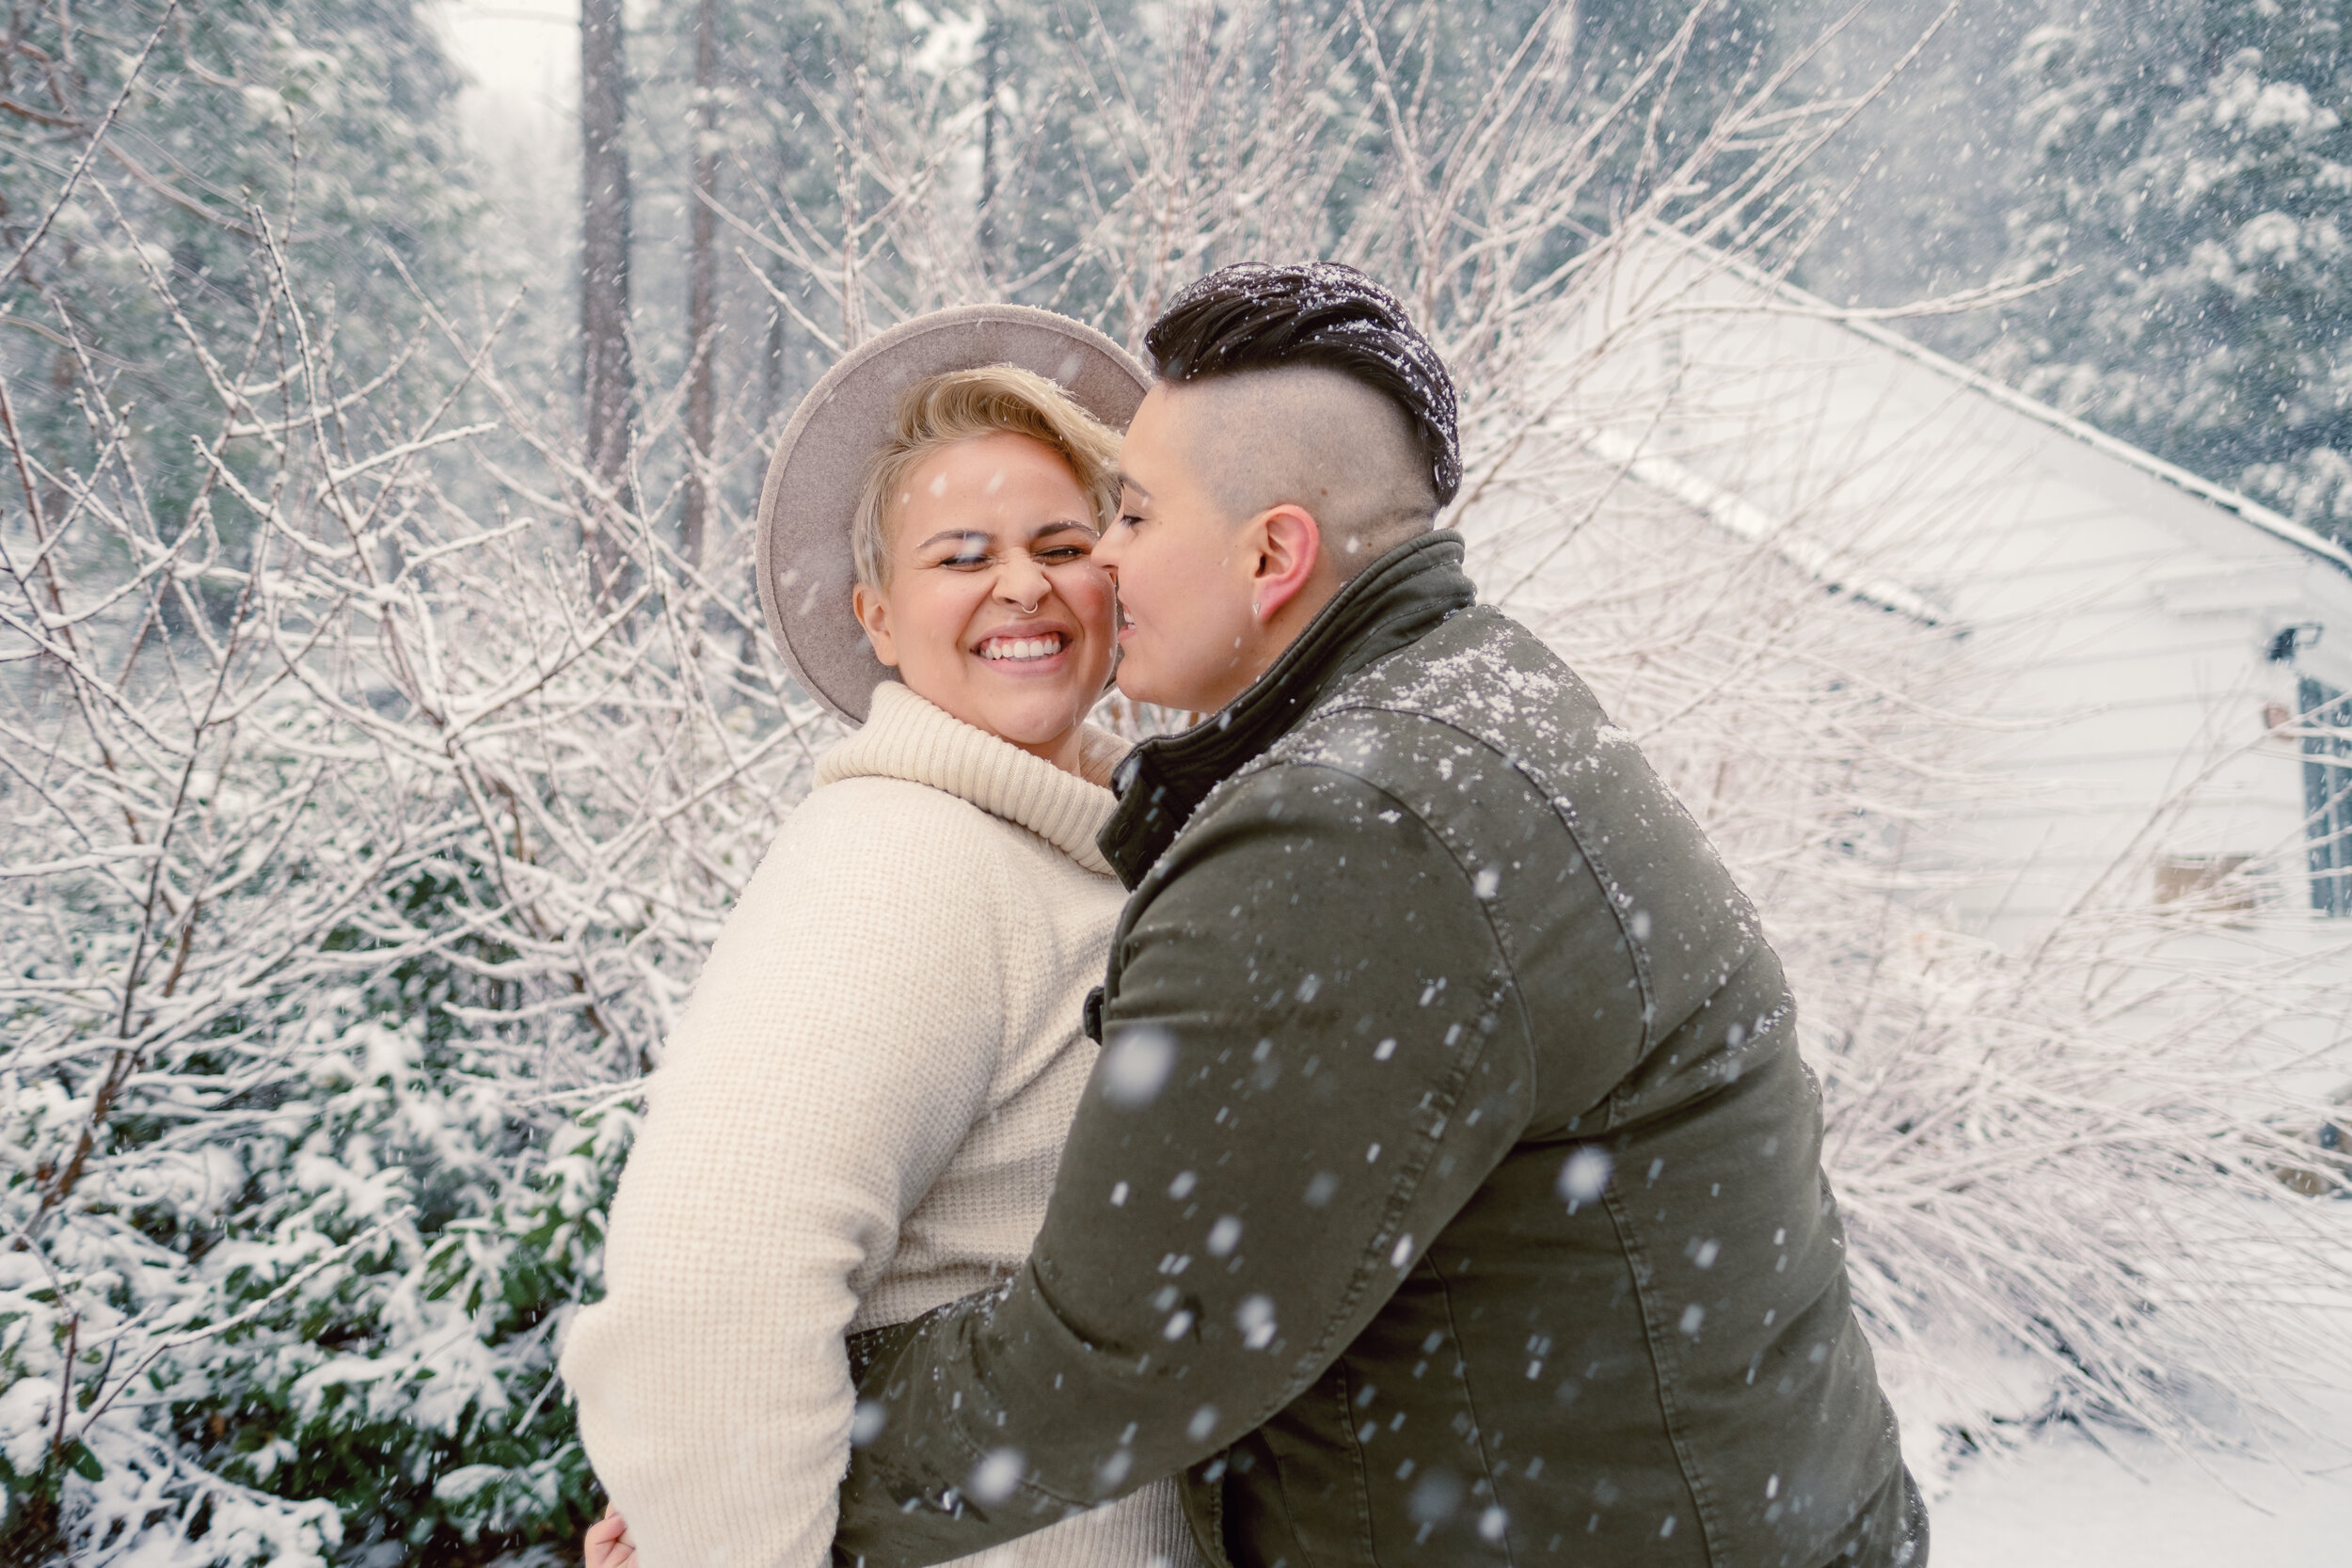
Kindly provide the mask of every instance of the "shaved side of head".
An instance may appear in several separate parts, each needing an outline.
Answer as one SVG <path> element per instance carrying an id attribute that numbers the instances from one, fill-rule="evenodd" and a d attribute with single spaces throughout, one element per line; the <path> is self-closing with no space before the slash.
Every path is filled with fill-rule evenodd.
<path id="1" fill-rule="evenodd" d="M 1297 505 L 1314 518 L 1339 580 L 1346 581 L 1386 551 L 1433 527 L 1439 503 L 1429 463 L 1408 420 L 1390 398 L 1339 371 L 1309 365 L 1222 374 L 1182 383 L 1160 383 L 1173 404 L 1193 472 L 1201 477 L 1234 525 L 1281 504 Z"/>

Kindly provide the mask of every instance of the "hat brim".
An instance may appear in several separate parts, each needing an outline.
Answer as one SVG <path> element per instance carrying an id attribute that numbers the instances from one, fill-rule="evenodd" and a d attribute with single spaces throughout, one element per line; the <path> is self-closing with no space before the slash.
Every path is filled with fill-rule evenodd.
<path id="1" fill-rule="evenodd" d="M 953 308 L 916 317 L 864 343 L 843 357 L 803 399 L 779 441 L 768 469 L 758 514 L 756 561 L 763 610 L 780 653 L 801 685 L 831 712 L 854 725 L 866 721 L 875 687 L 894 673 L 876 658 L 851 608 L 855 578 L 851 526 L 873 455 L 888 436 L 901 395 L 914 383 L 944 372 L 1001 364 L 1017 366 L 1055 381 L 1097 420 L 1123 432 L 1151 384 L 1149 372 L 1107 337 L 1079 322 L 1035 308 L 998 304 Z"/>

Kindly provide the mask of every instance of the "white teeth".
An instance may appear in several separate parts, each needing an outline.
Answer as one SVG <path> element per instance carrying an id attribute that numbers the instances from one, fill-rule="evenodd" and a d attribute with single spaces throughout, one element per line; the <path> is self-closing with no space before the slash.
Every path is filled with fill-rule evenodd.
<path id="1" fill-rule="evenodd" d="M 993 639 L 983 644 L 979 650 L 981 657 L 993 661 L 1030 660 L 1049 657 L 1060 651 L 1063 645 L 1063 639 L 1057 635 L 1033 638 L 1008 638 Z"/>

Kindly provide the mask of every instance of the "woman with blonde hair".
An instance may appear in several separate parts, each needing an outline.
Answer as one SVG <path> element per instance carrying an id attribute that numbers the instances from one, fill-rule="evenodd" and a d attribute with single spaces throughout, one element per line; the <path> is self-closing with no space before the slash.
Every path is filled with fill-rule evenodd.
<path id="1" fill-rule="evenodd" d="M 1084 996 L 1098 979 L 1124 895 L 1093 841 L 1115 803 L 1106 784 L 1124 746 L 1085 720 L 1106 685 L 1115 647 L 1112 585 L 1089 557 L 1115 502 L 1117 436 L 1148 385 L 1143 372 L 1105 338 L 1049 312 L 993 305 L 920 317 L 854 351 L 811 392 L 778 447 L 761 505 L 760 576 L 771 630 L 807 691 L 860 729 L 831 750 L 726 921 L 647 1092 L 649 1113 L 624 1172 L 605 1243 L 606 1295 L 573 1323 L 562 1357 L 587 1451 L 619 1514 L 590 1532 L 590 1564 L 809 1568 L 830 1561 L 837 1488 L 860 1424 L 845 1341 L 999 1283 L 1025 1260 L 1096 1047 L 1081 1033 Z M 973 1559 L 1007 1568 L 1187 1568 L 1197 1560 L 1171 1481 Z M 993 1465 L 1018 1472 L 1018 1456 L 977 1456 L 972 1492 L 984 1498 Z"/>

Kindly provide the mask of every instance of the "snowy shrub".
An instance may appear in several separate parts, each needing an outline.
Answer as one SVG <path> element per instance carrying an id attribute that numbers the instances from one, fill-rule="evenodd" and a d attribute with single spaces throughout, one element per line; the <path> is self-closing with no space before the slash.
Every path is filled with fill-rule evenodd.
<path id="1" fill-rule="evenodd" d="M 723 913 L 804 780 L 816 716 L 745 656 L 756 606 L 681 575 L 675 556 L 642 533 L 628 540 L 627 589 L 599 599 L 578 568 L 585 478 L 456 327 L 441 322 L 458 375 L 379 405 L 336 356 L 337 320 L 294 292 L 266 234 L 245 281 L 265 307 L 240 363 L 221 365 L 160 268 L 146 283 L 210 370 L 210 426 L 176 408 L 207 477 L 183 512 L 157 506 L 139 461 L 145 434 L 99 370 L 75 391 L 87 461 L 11 440 L 18 502 L 7 515 L 0 698 L 8 1039 L 0 1066 L 0 1345 L 8 1385 L 0 1416 L 9 1552 L 196 1563 L 361 1560 L 379 1548 L 453 1561 L 579 1530 L 593 1497 L 553 1365 L 568 1307 L 594 1286 L 602 1208 L 630 1125 L 609 1093 L 644 1071 Z M 740 534 L 723 581 L 742 585 Z"/>

